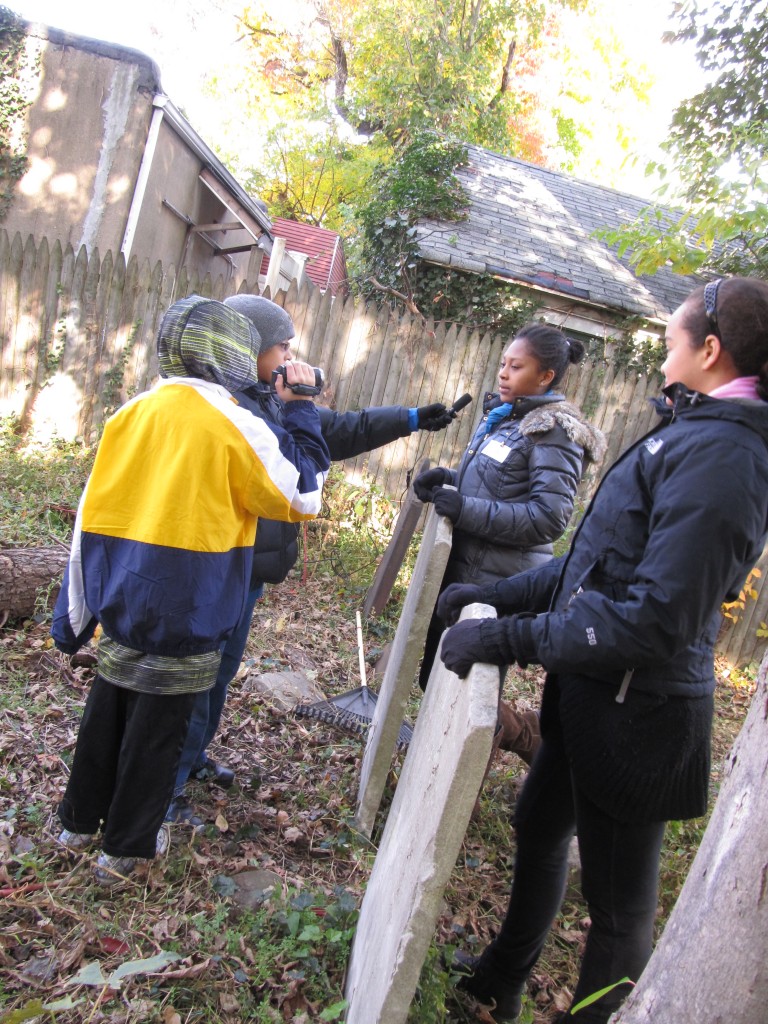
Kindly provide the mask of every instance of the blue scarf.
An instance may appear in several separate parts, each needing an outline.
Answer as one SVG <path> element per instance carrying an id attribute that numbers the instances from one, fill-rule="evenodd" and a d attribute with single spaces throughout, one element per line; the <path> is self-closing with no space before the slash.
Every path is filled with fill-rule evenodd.
<path id="1" fill-rule="evenodd" d="M 490 432 L 495 426 L 499 422 L 511 414 L 514 407 L 512 403 L 504 403 L 488 412 L 485 427 L 485 431 Z"/>

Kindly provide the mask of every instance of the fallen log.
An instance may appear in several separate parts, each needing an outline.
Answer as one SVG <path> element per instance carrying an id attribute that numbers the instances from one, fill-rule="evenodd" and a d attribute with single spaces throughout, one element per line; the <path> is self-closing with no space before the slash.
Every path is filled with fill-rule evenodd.
<path id="1" fill-rule="evenodd" d="M 63 546 L 38 548 L 0 548 L 0 625 L 8 620 L 29 617 L 40 611 L 50 610 L 57 596 L 68 557 L 68 550 Z"/>

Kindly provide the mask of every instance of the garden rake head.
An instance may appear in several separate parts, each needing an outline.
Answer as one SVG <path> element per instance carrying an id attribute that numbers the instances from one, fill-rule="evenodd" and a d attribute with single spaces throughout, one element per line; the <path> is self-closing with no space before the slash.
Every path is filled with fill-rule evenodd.
<path id="1" fill-rule="evenodd" d="M 363 647 L 361 619 L 359 610 L 356 614 L 359 662 L 362 683 L 360 687 L 333 697 L 310 704 L 299 704 L 294 709 L 294 713 L 298 716 L 317 720 L 345 732 L 364 736 L 371 724 L 377 696 L 367 685 Z M 396 745 L 398 752 L 407 749 L 413 733 L 412 727 L 404 722 L 399 731 Z"/>

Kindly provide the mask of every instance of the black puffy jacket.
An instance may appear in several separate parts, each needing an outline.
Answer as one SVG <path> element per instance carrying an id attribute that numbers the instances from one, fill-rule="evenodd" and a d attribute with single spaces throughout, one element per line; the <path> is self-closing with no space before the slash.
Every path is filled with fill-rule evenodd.
<path id="1" fill-rule="evenodd" d="M 488 429 L 488 413 L 501 404 L 497 395 L 487 394 L 483 405 L 484 414 L 472 439 L 451 479 L 464 499 L 461 513 L 454 525 L 453 544 L 445 582 L 482 583 L 512 575 L 551 560 L 553 542 L 563 534 L 572 513 L 575 496 L 586 461 L 601 462 L 606 446 L 602 433 L 587 422 L 579 410 L 558 394 L 517 398 L 509 415 Z"/>
<path id="2" fill-rule="evenodd" d="M 326 407 L 317 405 L 323 435 L 333 461 L 351 458 L 384 445 L 412 433 L 408 423 L 409 411 L 406 407 L 396 406 L 366 409 L 359 412 L 338 413 Z M 261 583 L 277 584 L 284 581 L 298 557 L 298 525 L 263 519 L 258 520 L 251 577 L 251 590 Z M 258 417 L 278 424 L 282 423 L 284 405 L 268 385 L 259 384 L 235 395 L 239 403 Z"/>

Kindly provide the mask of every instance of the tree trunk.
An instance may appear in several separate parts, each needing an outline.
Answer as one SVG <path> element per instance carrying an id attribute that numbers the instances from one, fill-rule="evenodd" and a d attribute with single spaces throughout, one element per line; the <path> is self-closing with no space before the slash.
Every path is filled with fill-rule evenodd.
<path id="1" fill-rule="evenodd" d="M 730 754 L 721 789 L 702 843 L 657 947 L 635 990 L 611 1019 L 611 1024 L 727 1024 L 751 1024 L 768 1019 L 768 806 L 768 654 L 759 670 L 757 688 L 746 720 Z"/>
<path id="2" fill-rule="evenodd" d="M 8 548 L 0 550 L 0 624 L 11 618 L 19 618 L 33 615 L 35 611 L 52 607 L 59 590 L 62 576 L 68 559 L 68 551 L 63 547 L 48 547 L 44 548 Z"/>

